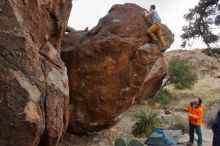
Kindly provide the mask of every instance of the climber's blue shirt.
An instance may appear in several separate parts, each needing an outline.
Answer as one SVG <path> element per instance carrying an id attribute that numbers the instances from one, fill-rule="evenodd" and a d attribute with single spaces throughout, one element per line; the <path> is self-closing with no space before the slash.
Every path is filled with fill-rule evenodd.
<path id="1" fill-rule="evenodd" d="M 158 12 L 154 10 L 150 11 L 147 15 L 149 16 L 150 15 L 152 19 L 153 24 L 158 23 L 162 22 L 161 21 L 161 17 L 160 19 Z"/>

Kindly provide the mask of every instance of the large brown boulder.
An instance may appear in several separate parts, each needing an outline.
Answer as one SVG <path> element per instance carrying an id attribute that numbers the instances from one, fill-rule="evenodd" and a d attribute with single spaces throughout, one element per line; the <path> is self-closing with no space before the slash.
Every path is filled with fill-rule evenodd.
<path id="1" fill-rule="evenodd" d="M 65 66 L 60 57 L 60 46 L 62 37 L 64 33 L 71 8 L 71 0 L 58 0 L 54 1 L 36 0 L 1 0 L 0 3 L 0 146 L 56 146 L 61 137 L 64 133 L 68 124 L 68 105 L 69 99 L 68 95 L 69 91 L 67 73 Z"/>
<path id="2" fill-rule="evenodd" d="M 151 97 L 157 92 L 161 85 L 163 79 L 167 72 L 165 63 L 163 56 L 160 52 L 160 45 L 155 45 L 147 44 L 150 40 L 146 33 L 146 31 L 150 24 L 150 20 L 146 21 L 144 14 L 144 9 L 134 4 L 125 4 L 123 5 L 114 5 L 106 16 L 100 20 L 96 27 L 89 31 L 73 31 L 65 35 L 62 45 L 62 57 L 67 67 L 69 79 L 70 91 L 70 118 L 69 129 L 71 132 L 82 133 L 97 131 L 107 127 L 118 121 L 121 117 L 123 112 L 136 101 L 139 101 L 145 97 Z M 163 24 L 163 34 L 169 47 L 174 40 L 171 31 Z"/>

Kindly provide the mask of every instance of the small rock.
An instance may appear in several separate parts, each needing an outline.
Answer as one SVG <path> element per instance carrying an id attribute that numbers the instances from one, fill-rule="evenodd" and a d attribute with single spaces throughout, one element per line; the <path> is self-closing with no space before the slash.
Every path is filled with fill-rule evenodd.
<path id="1" fill-rule="evenodd" d="M 111 128 L 110 131 L 113 132 L 118 130 L 114 128 Z"/>
<path id="2" fill-rule="evenodd" d="M 220 78 L 220 71 L 216 73 L 215 74 L 215 78 Z"/>
<path id="3" fill-rule="evenodd" d="M 100 141 L 99 146 L 106 146 L 107 145 L 106 142 L 101 142 Z"/>
<path id="4" fill-rule="evenodd" d="M 93 138 L 93 142 L 95 142 L 99 141 L 99 138 L 95 137 Z"/>

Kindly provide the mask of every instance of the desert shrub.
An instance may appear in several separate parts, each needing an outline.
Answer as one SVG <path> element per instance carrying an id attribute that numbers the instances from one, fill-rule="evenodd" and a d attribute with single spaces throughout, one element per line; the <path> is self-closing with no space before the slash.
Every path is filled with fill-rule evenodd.
<path id="1" fill-rule="evenodd" d="M 155 101 L 162 105 L 166 105 L 170 103 L 172 100 L 172 96 L 169 92 L 168 90 L 164 89 L 160 91 L 159 92 L 155 97 Z"/>
<path id="2" fill-rule="evenodd" d="M 174 84 L 175 88 L 179 89 L 190 88 L 195 84 L 198 79 L 197 80 L 197 75 L 191 71 L 190 66 L 189 66 L 187 61 L 178 57 L 174 57 L 170 60 L 168 70 L 168 79 L 170 83 Z"/>
<path id="3" fill-rule="evenodd" d="M 132 134 L 137 137 L 140 137 L 149 136 L 154 130 L 159 128 L 161 123 L 159 118 L 158 117 L 158 113 L 154 111 L 150 110 L 145 111 L 141 111 L 136 114 L 135 117 L 135 123 L 132 127 Z"/>
<path id="4" fill-rule="evenodd" d="M 218 99 L 214 100 L 208 100 L 205 104 L 205 108 L 207 109 L 220 107 L 220 100 Z"/>
<path id="5" fill-rule="evenodd" d="M 216 57 L 220 58 L 220 49 L 216 48 L 212 49 L 204 49 L 202 52 L 208 56 L 212 57 Z"/>
<path id="6" fill-rule="evenodd" d="M 185 134 L 186 132 L 187 134 L 189 129 L 189 125 L 187 120 L 188 119 L 181 116 L 182 115 L 175 114 L 173 116 L 172 114 L 171 121 L 170 129 L 177 130 L 181 130 L 183 134 L 184 133 Z"/>

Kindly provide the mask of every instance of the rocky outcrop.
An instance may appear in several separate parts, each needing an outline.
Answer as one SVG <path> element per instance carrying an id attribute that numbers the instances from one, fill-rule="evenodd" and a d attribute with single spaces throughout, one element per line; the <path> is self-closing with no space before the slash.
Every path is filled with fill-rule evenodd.
<path id="1" fill-rule="evenodd" d="M 27 0 L 1 0 L 0 3 L 0 130 L 0 146 L 56 146 L 61 137 L 64 133 L 67 127 L 68 121 L 68 112 L 69 92 L 67 75 L 65 66 L 60 57 L 60 45 L 63 34 L 66 29 L 67 22 L 71 8 L 71 0 L 61 0 L 51 1 L 39 0 L 35 1 Z"/>
<path id="2" fill-rule="evenodd" d="M 107 15 L 101 19 L 96 27 L 89 31 L 72 31 L 65 35 L 62 45 L 62 57 L 67 67 L 69 79 L 70 91 L 70 120 L 69 129 L 71 132 L 82 133 L 98 131 L 111 125 L 118 121 L 126 109 L 136 101 L 140 101 L 144 97 L 151 97 L 157 92 L 161 85 L 161 83 L 166 74 L 166 67 L 163 56 L 160 52 L 160 45 L 145 44 L 150 42 L 150 38 L 146 35 L 147 28 L 151 25 L 149 20 L 146 21 L 144 15 L 144 9 L 134 4 L 126 4 L 124 5 L 116 5 L 112 7 Z M 169 47 L 173 41 L 173 35 L 169 29 L 164 25 L 162 24 L 163 34 Z"/>
<path id="3" fill-rule="evenodd" d="M 167 52 L 166 51 L 165 58 L 165 59 L 168 64 L 170 60 L 174 57 L 179 57 L 183 59 L 187 60 L 192 69 L 198 76 L 201 79 L 208 77 L 213 77 L 218 78 L 218 75 L 220 71 L 220 64 L 215 57 L 211 56 L 208 56 L 206 52 L 207 52 L 207 49 L 197 49 L 193 50 L 189 50 L 191 51 L 185 50 L 175 50 Z"/>

